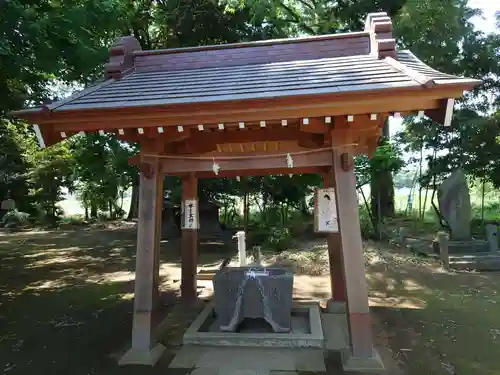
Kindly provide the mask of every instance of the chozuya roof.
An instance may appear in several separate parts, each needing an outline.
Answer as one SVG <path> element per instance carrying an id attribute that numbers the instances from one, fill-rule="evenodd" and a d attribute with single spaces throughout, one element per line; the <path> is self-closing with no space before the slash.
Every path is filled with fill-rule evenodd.
<path id="1" fill-rule="evenodd" d="M 220 131 L 227 123 L 230 129 L 254 127 L 253 138 L 291 139 L 301 147 L 314 147 L 332 143 L 327 124 L 353 121 L 353 115 L 382 121 L 390 113 L 418 112 L 446 125 L 450 125 L 453 109 L 453 100 L 478 84 L 479 80 L 457 77 L 436 71 L 422 62 L 409 51 L 396 51 L 396 42 L 392 35 L 392 22 L 385 12 L 368 14 L 364 32 L 208 46 L 149 51 L 142 51 L 138 41 L 132 36 L 120 38 L 110 50 L 103 81 L 65 99 L 11 113 L 32 123 L 41 147 L 48 146 L 80 132 L 113 132 L 121 139 L 142 143 L 161 152 L 196 153 L 245 136 L 244 142 L 249 142 L 249 133 Z M 372 148 L 379 133 L 378 127 L 361 121 L 366 131 L 361 142 Z M 288 118 L 295 129 L 277 134 L 271 133 L 279 120 L 286 127 Z M 193 136 L 194 129 L 205 133 L 217 130 L 209 148 L 205 138 Z M 297 121 L 303 117 L 303 124 L 320 121 L 323 116 L 325 122 L 304 128 Z M 270 126 L 267 132 L 262 130 L 267 121 Z"/>
<path id="2" fill-rule="evenodd" d="M 141 107 L 164 108 L 171 106 L 232 102 L 236 103 L 246 100 L 294 98 L 353 93 L 370 93 L 397 89 L 426 90 L 448 87 L 460 90 L 470 89 L 481 82 L 477 80 L 457 77 L 436 71 L 422 62 L 409 51 L 396 51 L 396 42 L 392 35 L 392 22 L 386 13 L 374 13 L 367 16 L 365 31 L 312 37 L 163 50 L 143 51 L 135 37 L 121 37 L 109 51 L 110 58 L 105 67 L 105 76 L 103 81 L 65 99 L 41 106 L 12 113 L 33 123 L 50 123 L 50 119 L 69 118 L 88 111 L 101 113 L 120 110 L 132 111 Z"/>

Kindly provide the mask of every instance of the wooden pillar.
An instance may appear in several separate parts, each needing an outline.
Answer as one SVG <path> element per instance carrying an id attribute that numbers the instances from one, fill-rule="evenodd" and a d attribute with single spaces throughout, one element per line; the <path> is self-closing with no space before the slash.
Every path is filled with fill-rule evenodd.
<path id="1" fill-rule="evenodd" d="M 161 211 L 158 207 L 163 204 L 163 192 L 163 176 L 159 166 L 141 162 L 140 169 L 139 202 L 139 213 L 137 233 L 136 271 L 135 280 L 135 292 L 132 337 L 132 348 L 120 359 L 120 364 L 135 364 L 154 365 L 163 352 L 164 348 L 161 344 L 157 344 L 154 337 L 155 329 L 152 317 L 158 291 L 158 285 L 156 273 L 159 245 L 158 226 L 161 219 Z"/>
<path id="2" fill-rule="evenodd" d="M 331 287 L 331 298 L 328 302 L 328 311 L 334 313 L 344 313 L 345 311 L 346 294 L 345 287 L 345 280 L 343 263 L 341 235 L 339 231 L 338 233 L 329 233 L 327 237 Z M 323 175 L 323 185 L 326 189 L 330 187 L 334 188 L 336 187 L 334 170 L 333 170 Z M 338 209 L 337 211 L 337 218 L 338 216 Z"/>
<path id="3" fill-rule="evenodd" d="M 158 177 L 158 185 L 156 193 L 155 220 L 155 233 L 154 242 L 155 246 L 154 259 L 154 269 L 153 273 L 154 277 L 153 282 L 153 303 L 155 307 L 160 303 L 159 299 L 160 295 L 160 262 L 161 264 L 160 253 L 161 238 L 162 228 L 162 215 L 164 200 L 164 191 L 163 184 L 164 180 L 164 176 L 161 172 Z"/>
<path id="4" fill-rule="evenodd" d="M 197 283 L 196 279 L 197 269 L 197 256 L 198 240 L 199 218 L 197 194 L 197 178 L 192 174 L 182 179 L 182 223 L 181 266 L 181 295 L 184 302 L 190 303 L 197 301 Z"/>
<path id="5" fill-rule="evenodd" d="M 375 359 L 376 355 L 373 347 L 372 326 L 369 308 L 368 294 L 366 281 L 358 205 L 355 174 L 352 155 L 349 149 L 339 149 L 333 151 L 333 162 L 336 181 L 336 188 L 341 239 L 342 256 L 345 279 L 345 287 L 347 303 L 347 313 L 351 352 L 351 370 L 358 366 L 362 367 L 366 364 L 360 365 L 360 361 Z M 377 367 L 372 362 L 366 366 Z M 379 362 L 376 358 L 375 362 Z"/>

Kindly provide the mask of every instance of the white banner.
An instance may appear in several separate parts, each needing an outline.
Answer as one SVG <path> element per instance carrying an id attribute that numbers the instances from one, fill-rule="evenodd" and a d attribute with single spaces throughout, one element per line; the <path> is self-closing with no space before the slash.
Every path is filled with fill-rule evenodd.
<path id="1" fill-rule="evenodd" d="M 182 214 L 182 229 L 199 229 L 198 200 L 186 200 L 182 202 L 181 212 Z"/>
<path id="2" fill-rule="evenodd" d="M 316 215 L 316 232 L 324 232 L 335 233 L 339 231 L 338 219 L 337 215 L 336 194 L 334 188 L 325 188 L 321 189 L 317 189 L 316 194 L 315 217 Z"/>

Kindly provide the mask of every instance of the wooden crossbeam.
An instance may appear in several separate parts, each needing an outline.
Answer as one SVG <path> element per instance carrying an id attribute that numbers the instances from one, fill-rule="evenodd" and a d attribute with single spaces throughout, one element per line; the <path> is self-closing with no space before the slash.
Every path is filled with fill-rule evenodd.
<path id="1" fill-rule="evenodd" d="M 294 173 L 293 168 L 297 168 L 302 170 L 303 168 L 331 166 L 331 149 L 321 149 L 308 152 L 292 153 L 293 167 L 289 169 L 287 161 L 287 154 L 255 154 L 251 156 L 193 157 L 186 157 L 162 156 L 143 154 L 137 155 L 129 160 L 133 164 L 137 164 L 147 162 L 154 163 L 158 162 L 161 166 L 162 173 L 169 175 L 179 175 L 187 173 L 197 173 L 211 175 L 215 177 L 219 176 L 214 173 L 214 162 L 219 166 L 219 175 L 227 174 L 229 172 L 239 172 L 235 175 L 245 175 L 246 170 L 250 171 L 252 170 L 261 172 L 265 170 L 274 171 L 273 174 L 278 173 Z"/>

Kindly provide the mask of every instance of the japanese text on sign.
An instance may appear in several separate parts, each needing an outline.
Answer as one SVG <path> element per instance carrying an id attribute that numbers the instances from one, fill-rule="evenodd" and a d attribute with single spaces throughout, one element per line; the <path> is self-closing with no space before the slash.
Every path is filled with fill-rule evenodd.
<path id="1" fill-rule="evenodd" d="M 183 229 L 199 229 L 198 216 L 198 209 L 196 200 L 185 200 L 183 203 Z"/>

